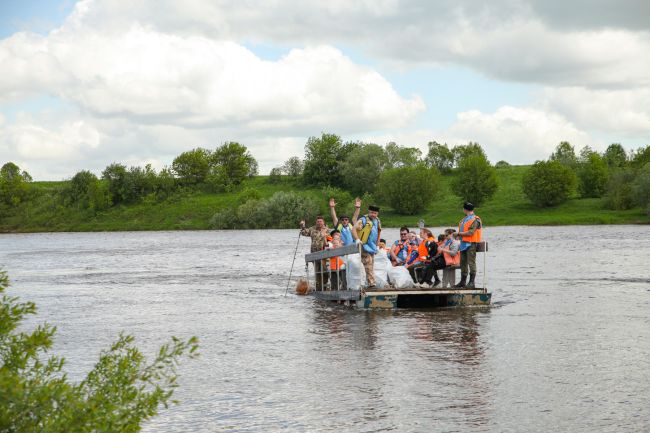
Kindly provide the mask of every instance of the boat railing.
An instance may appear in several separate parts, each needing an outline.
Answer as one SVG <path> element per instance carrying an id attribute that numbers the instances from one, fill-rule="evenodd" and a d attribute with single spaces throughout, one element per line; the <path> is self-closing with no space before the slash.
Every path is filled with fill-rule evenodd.
<path id="1" fill-rule="evenodd" d="M 344 258 L 351 254 L 360 254 L 360 245 L 355 244 L 313 252 L 305 255 L 306 272 L 309 276 L 309 264 L 312 264 L 314 280 L 314 291 L 325 291 L 329 288 L 330 291 L 334 291 L 347 290 L 346 274 L 342 271 L 341 266 L 336 266 L 336 269 L 331 269 L 330 264 L 330 259 L 335 258 Z"/>

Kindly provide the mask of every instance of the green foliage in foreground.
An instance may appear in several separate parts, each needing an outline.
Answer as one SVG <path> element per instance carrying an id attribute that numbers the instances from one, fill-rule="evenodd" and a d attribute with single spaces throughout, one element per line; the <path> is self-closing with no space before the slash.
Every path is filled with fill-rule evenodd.
<path id="1" fill-rule="evenodd" d="M 259 176 L 245 180 L 239 190 L 225 193 L 180 190 L 163 200 L 147 200 L 134 204 L 114 206 L 108 209 L 96 212 L 64 206 L 57 201 L 57 191 L 67 186 L 68 182 L 31 182 L 34 197 L 4 213 L 0 210 L 0 231 L 9 232 L 64 231 L 182 230 L 211 228 L 211 220 L 216 213 L 228 209 L 236 209 L 241 204 L 251 199 L 268 199 L 278 191 L 292 192 L 313 200 L 320 207 L 314 211 L 324 215 L 330 225 L 327 201 L 328 196 L 334 195 L 338 204 L 336 213 L 352 215 L 354 210 L 349 193 L 331 188 L 325 190 L 319 187 L 307 188 L 300 184 L 284 179 L 277 183 L 268 183 L 268 176 Z M 504 225 L 618 224 L 640 223 L 649 224 L 650 220 L 643 207 L 634 200 L 634 207 L 626 210 L 605 209 L 603 200 L 598 198 L 582 199 L 572 195 L 565 203 L 549 208 L 539 208 L 525 196 L 522 186 L 522 178 L 531 166 L 510 166 L 496 170 L 499 186 L 493 197 L 476 209 L 487 226 Z M 427 205 L 423 211 L 412 216 L 399 214 L 387 203 L 364 196 L 363 207 L 373 202 L 381 206 L 380 216 L 384 227 L 413 226 L 421 217 L 429 225 L 438 226 L 455 225 L 462 216 L 462 199 L 453 193 L 450 185 L 456 174 L 440 176 L 440 191 L 437 198 Z M 637 191 L 642 192 L 643 182 L 639 182 Z M 245 190 L 255 190 L 257 194 L 249 192 Z"/>
<path id="2" fill-rule="evenodd" d="M 171 401 L 177 378 L 176 367 L 183 356 L 197 357 L 198 342 L 195 336 L 185 342 L 173 337 L 171 343 L 162 346 L 153 362 L 148 364 L 143 355 L 135 345 L 133 337 L 122 334 L 111 347 L 101 353 L 99 361 L 82 382 L 77 384 L 69 382 L 63 371 L 64 359 L 56 356 L 47 356 L 47 351 L 51 348 L 56 328 L 46 324 L 37 326 L 32 332 L 19 331 L 21 323 L 25 317 L 36 313 L 36 305 L 31 302 L 19 302 L 17 297 L 8 296 L 5 292 L 9 284 L 6 272 L 0 271 L 0 398 L 0 432 L 139 432 L 142 422 L 156 415 L 161 406 L 167 407 Z"/>

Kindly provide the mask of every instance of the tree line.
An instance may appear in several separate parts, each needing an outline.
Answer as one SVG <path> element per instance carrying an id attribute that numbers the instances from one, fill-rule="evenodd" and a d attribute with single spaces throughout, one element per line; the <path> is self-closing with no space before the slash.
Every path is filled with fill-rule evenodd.
<path id="1" fill-rule="evenodd" d="M 398 214 L 414 215 L 426 209 L 441 193 L 441 176 L 450 176 L 451 191 L 462 201 L 469 201 L 479 206 L 492 198 L 499 187 L 496 170 L 509 166 L 506 160 L 491 164 L 481 146 L 475 142 L 451 147 L 434 141 L 428 142 L 426 155 L 418 148 L 399 145 L 393 142 L 383 146 L 372 143 L 344 141 L 336 134 L 325 133 L 307 139 L 303 157 L 293 156 L 271 171 L 266 181 L 272 184 L 290 183 L 296 186 L 321 188 L 324 194 L 335 197 L 339 203 L 350 203 L 354 195 L 390 207 Z M 238 190 L 245 179 L 258 175 L 258 163 L 245 146 L 236 142 L 226 142 L 213 150 L 199 147 L 182 153 L 175 157 L 171 165 L 156 172 L 150 165 L 129 167 L 116 162 L 107 166 L 99 177 L 86 170 L 79 171 L 57 193 L 63 205 L 93 211 L 99 211 L 121 204 L 161 201 L 185 192 L 200 191 L 219 193 Z M 650 145 L 629 153 L 619 144 L 612 144 L 601 154 L 586 146 L 578 154 L 569 142 L 561 142 L 547 160 L 537 161 L 529 168 L 522 181 L 522 190 L 530 202 L 540 207 L 557 206 L 572 197 L 602 197 L 606 207 L 623 210 L 639 205 L 649 211 Z M 311 214 L 325 209 L 300 194 L 287 192 L 263 201 L 256 191 L 248 189 L 240 193 L 240 207 L 219 212 L 212 220 L 215 228 L 232 228 L 241 226 L 246 219 L 255 227 L 278 227 L 290 224 L 285 215 L 286 209 L 303 212 L 307 209 L 316 209 Z M 15 206 L 30 197 L 31 176 L 10 161 L 0 168 L 0 206 Z"/>
<path id="2" fill-rule="evenodd" d="M 604 207 L 615 210 L 623 210 L 638 206 L 643 207 L 650 215 L 650 146 L 638 149 L 628 154 L 619 143 L 612 144 L 602 153 L 598 153 L 588 146 L 583 147 L 577 155 L 574 146 L 567 142 L 561 142 L 547 160 L 537 161 L 531 166 L 523 179 L 523 191 L 530 200 L 539 207 L 547 207 L 559 205 L 576 194 L 582 198 L 603 198 Z"/>

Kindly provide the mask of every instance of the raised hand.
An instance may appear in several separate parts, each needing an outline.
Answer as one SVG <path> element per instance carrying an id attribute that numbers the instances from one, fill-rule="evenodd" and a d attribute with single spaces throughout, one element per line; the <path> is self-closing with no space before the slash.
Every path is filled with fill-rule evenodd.
<path id="1" fill-rule="evenodd" d="M 335 207 L 336 205 L 335 199 L 334 198 L 330 198 L 329 201 L 329 206 L 331 207 Z"/>
<path id="2" fill-rule="evenodd" d="M 304 227 L 305 225 L 305 221 L 303 220 L 301 220 L 299 224 L 301 226 L 299 227 Z"/>
<path id="3" fill-rule="evenodd" d="M 355 207 L 360 208 L 361 206 L 361 199 L 358 197 L 356 197 L 355 200 Z"/>

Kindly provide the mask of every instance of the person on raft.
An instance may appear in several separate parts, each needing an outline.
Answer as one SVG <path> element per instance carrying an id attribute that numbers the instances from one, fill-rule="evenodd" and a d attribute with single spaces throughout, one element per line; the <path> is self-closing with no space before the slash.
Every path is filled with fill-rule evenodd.
<path id="1" fill-rule="evenodd" d="M 345 247 L 355 242 L 352 234 L 353 229 L 348 216 L 346 215 L 342 215 L 338 218 L 335 210 L 336 202 L 334 198 L 330 198 L 329 202 L 330 212 L 334 228 L 340 233 L 342 242 Z M 361 199 L 357 197 L 355 200 L 355 209 L 352 220 L 355 221 L 359 216 L 361 204 Z"/>
<path id="2" fill-rule="evenodd" d="M 465 216 L 459 223 L 458 234 L 461 238 L 460 247 L 460 255 L 461 281 L 453 287 L 457 288 L 475 288 L 476 264 L 476 258 L 477 246 L 481 241 L 482 223 L 481 218 L 474 214 L 474 205 L 469 202 L 464 202 L 463 209 Z M 468 269 L 469 267 L 469 281 L 467 281 Z"/>
<path id="3" fill-rule="evenodd" d="M 352 232 L 354 238 L 356 242 L 361 244 L 361 260 L 365 270 L 367 282 L 366 290 L 374 290 L 377 288 L 374 274 L 374 256 L 379 250 L 378 244 L 381 236 L 381 223 L 378 216 L 380 208 L 371 204 L 368 208 L 368 213 L 357 219 L 353 219 L 353 223 L 355 228 Z M 356 201 L 360 208 L 361 204 L 361 200 Z"/>
<path id="4" fill-rule="evenodd" d="M 316 217 L 315 225 L 309 228 L 306 228 L 304 219 L 300 221 L 300 232 L 302 236 L 309 237 L 311 238 L 311 252 L 322 251 L 327 245 L 327 238 L 330 231 L 325 224 L 324 218 L 320 215 Z M 329 274 L 326 269 L 326 260 L 322 260 L 314 262 L 315 270 L 317 276 L 316 281 L 317 290 L 322 290 L 322 287 L 327 283 Z"/>

